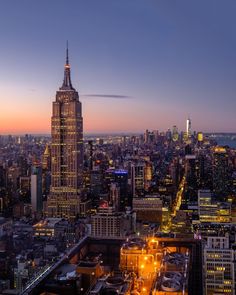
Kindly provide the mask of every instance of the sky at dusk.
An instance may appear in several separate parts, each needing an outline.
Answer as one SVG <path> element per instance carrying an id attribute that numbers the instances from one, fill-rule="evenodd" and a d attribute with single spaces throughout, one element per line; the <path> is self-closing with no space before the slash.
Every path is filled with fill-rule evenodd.
<path id="1" fill-rule="evenodd" d="M 78 90 L 83 107 L 84 133 L 115 132 L 139 132 L 148 129 L 166 130 L 176 124 L 181 131 L 185 128 L 185 121 L 189 115 L 192 120 L 192 128 L 197 131 L 236 132 L 236 0 L 199 0 L 195 1 L 183 0 L 87 0 L 42 0 L 38 1 L 26 0 L 1 0 L 0 19 L 0 133 L 50 133 L 50 121 L 52 106 L 56 91 L 62 84 L 65 59 L 66 40 L 69 41 L 70 60 L 73 86 Z"/>

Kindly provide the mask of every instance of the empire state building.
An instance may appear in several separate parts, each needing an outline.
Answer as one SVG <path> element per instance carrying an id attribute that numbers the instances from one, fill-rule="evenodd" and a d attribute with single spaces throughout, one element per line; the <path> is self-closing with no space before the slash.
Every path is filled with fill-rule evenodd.
<path id="1" fill-rule="evenodd" d="M 71 81 L 70 67 L 67 46 L 66 57 L 66 63 L 64 69 L 64 77 L 63 84 L 56 93 L 56 97 L 53 103 L 51 123 L 51 133 L 52 137 L 51 152 L 51 165 L 52 169 L 50 194 L 49 194 L 45 209 L 45 215 L 48 217 L 54 217 L 75 218 L 80 211 L 80 205 L 83 163 L 83 127 L 82 108 L 78 93 L 73 87 Z"/>

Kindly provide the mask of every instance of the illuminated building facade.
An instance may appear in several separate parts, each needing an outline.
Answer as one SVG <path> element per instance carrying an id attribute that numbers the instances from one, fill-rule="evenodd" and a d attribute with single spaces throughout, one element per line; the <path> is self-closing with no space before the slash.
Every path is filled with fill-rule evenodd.
<path id="1" fill-rule="evenodd" d="M 137 162 L 131 164 L 131 188 L 133 197 L 138 195 L 144 191 L 145 185 L 145 162 Z"/>
<path id="2" fill-rule="evenodd" d="M 235 278 L 234 267 L 235 269 L 234 262 L 234 250 L 230 249 L 229 244 L 229 239 L 226 235 L 226 237 L 215 236 L 217 237 L 207 237 L 207 244 L 204 250 L 204 256 L 205 278 L 205 286 L 207 295 L 220 294 L 226 294 L 235 295 L 235 288 L 234 284 Z"/>
<path id="3" fill-rule="evenodd" d="M 187 137 L 190 137 L 191 135 L 191 120 L 189 117 L 186 121 L 186 133 Z"/>
<path id="4" fill-rule="evenodd" d="M 93 237 L 108 238 L 113 238 L 124 237 L 128 234 L 135 231 L 136 219 L 136 215 L 133 211 L 121 212 L 117 211 L 116 205 L 117 201 L 114 195 L 111 194 L 110 198 L 114 198 L 110 202 L 106 201 L 102 201 L 98 209 L 97 213 L 91 216 L 91 223 L 92 227 L 91 229 Z"/>
<path id="5" fill-rule="evenodd" d="M 43 155 L 42 158 L 42 169 L 46 170 L 50 170 L 51 166 L 51 161 L 50 148 L 48 144 L 46 144 L 45 150 Z"/>
<path id="6" fill-rule="evenodd" d="M 58 223 L 63 219 L 60 218 L 48 218 L 39 222 L 34 225 L 33 226 L 34 232 L 34 236 L 37 237 L 54 237 L 55 235 L 55 228 Z"/>
<path id="7" fill-rule="evenodd" d="M 150 189 L 152 179 L 153 171 L 152 163 L 148 161 L 146 161 L 145 164 L 145 172 L 144 176 L 145 180 L 144 178 L 145 184 L 144 184 L 145 186 L 145 190 L 148 191 L 149 187 Z"/>
<path id="8" fill-rule="evenodd" d="M 39 238 L 43 241 L 54 240 L 61 241 L 62 239 L 68 243 L 74 243 L 75 239 L 79 238 L 80 237 L 80 233 L 78 229 L 78 225 L 77 223 L 73 223 L 69 220 L 67 220 L 60 218 L 46 218 L 33 225 L 33 230 L 34 238 Z"/>
<path id="9" fill-rule="evenodd" d="M 172 139 L 174 142 L 178 141 L 179 137 L 178 129 L 176 125 L 174 125 L 172 131 Z"/>
<path id="10" fill-rule="evenodd" d="M 198 193 L 198 208 L 199 218 L 200 222 L 207 223 L 211 222 L 214 223 L 227 223 L 231 222 L 232 218 L 231 217 L 231 207 L 229 203 L 223 203 L 217 202 L 212 199 L 212 194 L 210 190 L 199 190 Z"/>
<path id="11" fill-rule="evenodd" d="M 210 190 L 199 190 L 198 193 L 198 208 L 199 218 L 201 222 L 217 222 L 217 204 L 212 204 L 212 195 Z"/>
<path id="12" fill-rule="evenodd" d="M 103 211 L 99 210 L 99 213 L 91 217 L 92 229 L 92 236 L 99 237 L 119 237 L 123 236 L 121 227 L 123 216 L 120 212 L 119 214 L 114 212 L 113 208 L 107 206 L 107 210 L 103 210 Z"/>
<path id="13" fill-rule="evenodd" d="M 135 230 L 136 218 L 136 214 L 132 211 L 130 209 L 125 212 L 120 212 L 120 189 L 115 182 L 110 185 L 110 191 L 109 195 L 108 200 L 101 200 L 97 213 L 91 216 L 92 232 L 92 236 L 97 237 L 102 237 L 106 238 L 111 237 L 122 237 L 129 233 L 133 232 Z"/>
<path id="14" fill-rule="evenodd" d="M 48 197 L 45 215 L 48 217 L 54 217 L 75 218 L 78 213 L 80 213 L 80 199 L 83 164 L 83 123 L 81 101 L 80 103 L 78 93 L 72 86 L 70 72 L 70 66 L 68 56 L 68 47 L 67 50 L 67 55 L 64 73 L 64 79 L 62 87 L 56 92 L 56 99 L 53 103 L 53 111 L 51 125 L 52 140 L 51 149 L 51 170 L 52 174 L 50 195 Z"/>
<path id="15" fill-rule="evenodd" d="M 197 138 L 198 142 L 203 142 L 204 138 L 204 136 L 202 132 L 198 132 L 197 134 Z"/>

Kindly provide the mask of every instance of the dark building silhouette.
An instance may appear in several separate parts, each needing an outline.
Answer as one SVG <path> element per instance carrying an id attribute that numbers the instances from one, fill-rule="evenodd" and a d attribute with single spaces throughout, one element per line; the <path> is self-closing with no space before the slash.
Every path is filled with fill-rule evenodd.
<path id="1" fill-rule="evenodd" d="M 229 185 L 230 187 L 229 178 L 229 167 L 227 150 L 225 148 L 221 147 L 216 147 L 214 151 L 213 158 L 213 190 L 216 198 L 219 199 L 223 200 L 223 199 L 229 192 Z"/>

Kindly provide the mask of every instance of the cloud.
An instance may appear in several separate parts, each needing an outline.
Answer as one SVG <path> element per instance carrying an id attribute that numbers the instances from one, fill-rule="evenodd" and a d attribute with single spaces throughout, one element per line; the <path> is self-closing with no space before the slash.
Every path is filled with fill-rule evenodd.
<path id="1" fill-rule="evenodd" d="M 105 94 L 85 94 L 80 96 L 91 98 L 104 98 L 119 99 L 128 99 L 132 98 L 131 96 L 123 95 L 106 94 Z"/>

